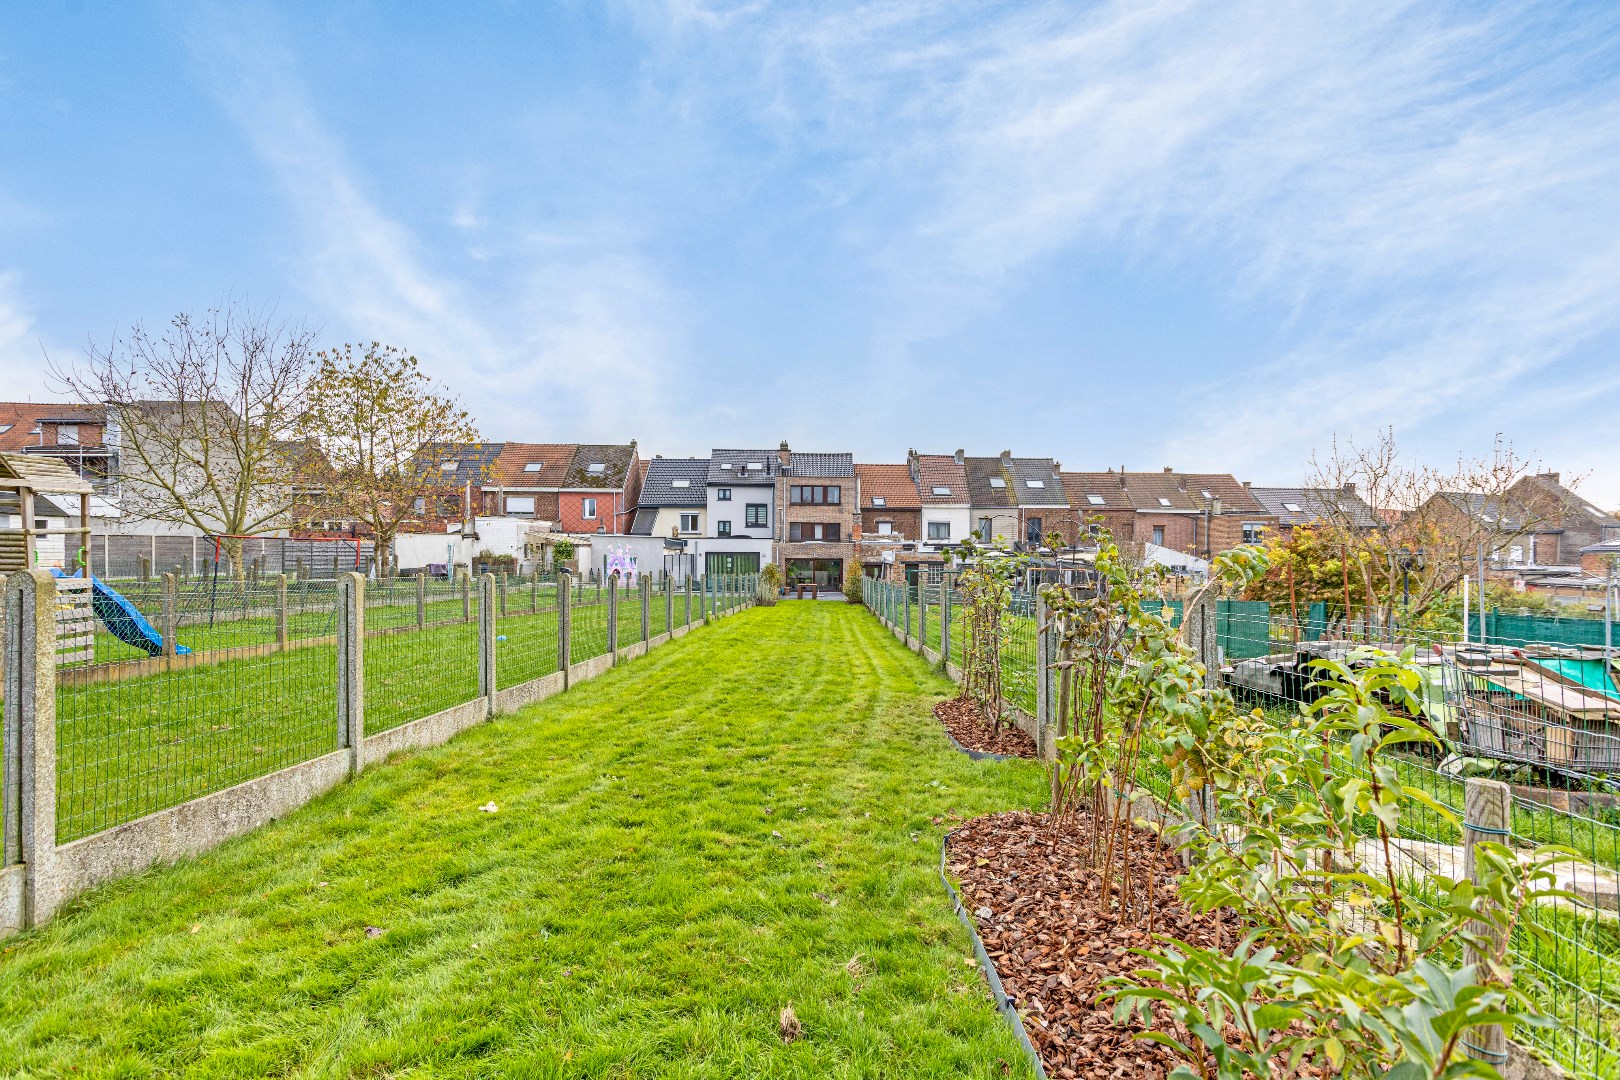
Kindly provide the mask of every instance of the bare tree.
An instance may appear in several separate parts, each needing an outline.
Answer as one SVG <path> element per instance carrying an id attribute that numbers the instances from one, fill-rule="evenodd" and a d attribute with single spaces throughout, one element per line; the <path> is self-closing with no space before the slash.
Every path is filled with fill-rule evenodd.
<path id="1" fill-rule="evenodd" d="M 1498 436 L 1490 453 L 1474 457 L 1460 456 L 1452 469 L 1440 469 L 1403 460 L 1391 430 L 1384 430 L 1370 446 L 1334 440 L 1325 458 L 1311 457 L 1309 482 L 1321 507 L 1327 542 L 1341 548 L 1346 612 L 1357 606 L 1388 628 L 1397 608 L 1406 604 L 1405 618 L 1416 618 L 1478 568 L 1480 551 L 1489 559 L 1502 554 L 1548 519 L 1548 512 L 1514 496 L 1515 487 L 1532 473 L 1533 465 Z"/>
<path id="2" fill-rule="evenodd" d="M 471 416 L 420 369 L 417 358 L 397 348 L 373 342 L 361 352 L 351 345 L 320 353 L 301 428 L 304 440 L 321 451 L 312 455 L 314 483 L 328 493 L 331 504 L 367 527 L 373 538 L 381 565 L 389 568 L 393 540 L 407 519 L 421 516 L 428 502 L 445 491 L 434 450 L 479 441 L 479 434 Z"/>
<path id="3" fill-rule="evenodd" d="M 50 365 L 51 376 L 67 392 L 87 404 L 107 406 L 110 443 L 116 427 L 122 510 L 128 517 L 176 524 L 226 538 L 222 543 L 234 576 L 242 573 L 240 536 L 299 525 L 300 477 L 306 465 L 304 448 L 293 440 L 298 418 L 304 414 L 314 332 L 232 302 L 196 317 L 182 312 L 157 336 L 139 324 L 104 347 L 90 344 L 83 363 L 66 368 Z"/>

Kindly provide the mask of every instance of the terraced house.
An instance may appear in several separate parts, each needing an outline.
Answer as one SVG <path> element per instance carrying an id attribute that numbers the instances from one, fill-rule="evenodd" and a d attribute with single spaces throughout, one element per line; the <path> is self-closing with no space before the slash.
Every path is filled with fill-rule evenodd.
<path id="1" fill-rule="evenodd" d="M 779 496 L 777 487 L 778 457 L 774 451 L 749 449 L 713 449 L 709 461 L 707 491 L 709 524 L 708 537 L 703 544 L 705 570 L 709 573 L 754 573 L 773 558 Z"/>
<path id="2" fill-rule="evenodd" d="M 632 522 L 642 482 L 642 464 L 637 454 L 637 443 L 633 439 L 627 444 L 580 444 L 576 448 L 559 493 L 558 523 L 560 531 L 570 533 L 627 533 Z"/>
<path id="3" fill-rule="evenodd" d="M 1004 450 L 998 457 L 965 457 L 964 462 L 975 534 L 984 543 L 1000 537 L 1021 550 L 1042 547 L 1047 536 L 1055 533 L 1069 544 L 1079 533 L 1077 518 L 1065 492 L 1058 463 L 1050 458 L 1019 458 Z"/>
<path id="4" fill-rule="evenodd" d="M 789 584 L 810 583 L 833 588 L 841 587 L 846 573 L 861 573 L 855 553 L 855 531 L 859 494 L 853 459 L 850 453 L 795 453 L 784 439 L 776 453 L 777 472 L 776 487 L 778 513 L 778 559 Z"/>

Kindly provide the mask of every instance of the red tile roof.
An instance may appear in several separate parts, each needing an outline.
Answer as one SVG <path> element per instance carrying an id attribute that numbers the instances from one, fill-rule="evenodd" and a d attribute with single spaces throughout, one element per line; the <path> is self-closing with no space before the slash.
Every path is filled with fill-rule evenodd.
<path id="1" fill-rule="evenodd" d="M 488 485 L 512 488 L 562 488 L 577 449 L 577 444 L 536 444 L 507 442 L 503 447 L 494 465 Z M 531 471 L 528 467 L 533 464 L 539 464 L 539 471 Z"/>
<path id="2" fill-rule="evenodd" d="M 909 466 L 902 464 L 855 464 L 854 469 L 859 481 L 860 495 L 860 504 L 863 509 L 873 506 L 872 497 L 884 498 L 884 507 L 891 509 L 920 509 L 921 504 L 916 486 L 911 477 Z"/>
<path id="3" fill-rule="evenodd" d="M 957 504 L 966 505 L 970 502 L 967 476 L 964 466 L 952 455 L 918 454 L 917 458 L 918 468 L 917 484 L 921 503 L 925 505 Z M 937 495 L 932 491 L 936 486 L 948 488 L 949 494 Z"/>

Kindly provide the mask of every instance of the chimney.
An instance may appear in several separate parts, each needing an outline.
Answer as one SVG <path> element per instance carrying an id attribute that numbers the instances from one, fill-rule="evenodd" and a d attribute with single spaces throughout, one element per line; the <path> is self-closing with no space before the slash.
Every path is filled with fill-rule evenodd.
<path id="1" fill-rule="evenodd" d="M 1246 480 L 1241 482 L 1243 486 L 1246 490 L 1252 488 L 1252 482 Z"/>
<path id="2" fill-rule="evenodd" d="M 1342 489 L 1342 494 L 1353 496 L 1356 494 L 1356 484 L 1353 482 L 1348 482 L 1343 484 Z"/>
<path id="3" fill-rule="evenodd" d="M 999 455 L 1001 462 L 1005 465 L 1010 465 L 1011 459 L 1011 455 L 1010 450 L 1004 449 Z"/>
<path id="4" fill-rule="evenodd" d="M 1213 516 L 1219 516 L 1222 511 L 1222 506 L 1220 498 L 1217 496 L 1212 499 L 1211 512 Z"/>
<path id="5" fill-rule="evenodd" d="M 780 442 L 778 450 L 778 456 L 780 469 L 785 473 L 789 469 L 791 457 L 788 441 L 784 439 Z"/>
<path id="6" fill-rule="evenodd" d="M 1169 466 L 1165 466 L 1163 469 L 1164 474 L 1168 475 L 1173 473 L 1173 468 Z"/>
<path id="7" fill-rule="evenodd" d="M 1537 478 L 1548 482 L 1552 484 L 1560 484 L 1560 472 L 1544 472 L 1537 474 Z"/>
<path id="8" fill-rule="evenodd" d="M 954 457 L 956 464 L 960 465 L 964 464 L 965 458 L 964 449 L 958 448 L 955 452 Z"/>

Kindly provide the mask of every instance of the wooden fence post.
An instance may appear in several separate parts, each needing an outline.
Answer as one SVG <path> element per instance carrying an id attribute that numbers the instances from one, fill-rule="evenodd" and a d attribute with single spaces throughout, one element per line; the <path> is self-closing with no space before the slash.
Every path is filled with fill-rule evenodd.
<path id="1" fill-rule="evenodd" d="M 1470 880 L 1479 883 L 1480 876 L 1476 860 L 1476 847 L 1481 841 L 1508 844 L 1511 832 L 1512 790 L 1505 782 L 1471 777 L 1465 782 L 1464 833 L 1464 872 Z M 1500 1067 L 1508 1061 L 1506 1036 L 1500 1024 L 1475 1027 L 1463 1039 L 1463 1046 L 1469 1057 Z M 1470 923 L 1470 930 L 1481 939 L 1500 945 L 1500 929 L 1490 924 L 1478 921 Z M 1471 945 L 1464 945 L 1464 964 L 1480 964 L 1485 958 Z"/>

